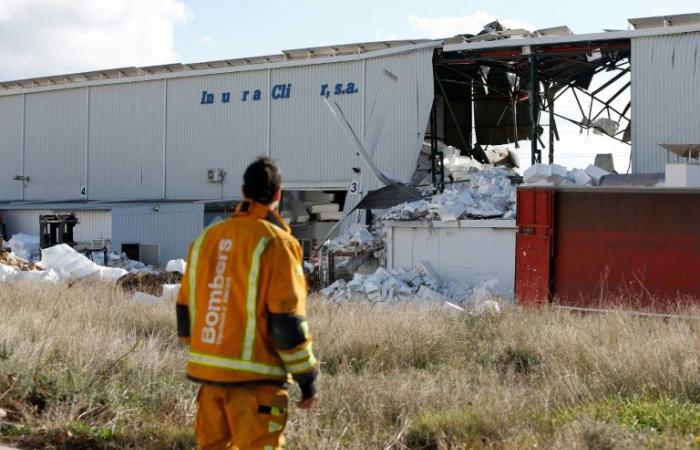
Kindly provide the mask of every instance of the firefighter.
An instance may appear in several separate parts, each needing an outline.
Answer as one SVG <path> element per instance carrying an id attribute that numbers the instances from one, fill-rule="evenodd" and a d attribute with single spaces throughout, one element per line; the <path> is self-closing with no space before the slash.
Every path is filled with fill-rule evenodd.
<path id="1" fill-rule="evenodd" d="M 281 195 L 281 172 L 270 158 L 259 158 L 246 169 L 242 189 L 245 200 L 238 205 L 231 217 L 208 227 L 192 244 L 176 308 L 178 334 L 181 341 L 189 346 L 187 377 L 200 385 L 197 397 L 196 437 L 199 449 L 278 449 L 284 446 L 283 432 L 287 421 L 288 395 L 287 386 L 290 376 L 299 384 L 302 399 L 297 405 L 301 409 L 311 409 L 317 401 L 316 382 L 318 363 L 312 351 L 312 341 L 306 318 L 306 282 L 302 266 L 302 248 L 277 210 Z"/>

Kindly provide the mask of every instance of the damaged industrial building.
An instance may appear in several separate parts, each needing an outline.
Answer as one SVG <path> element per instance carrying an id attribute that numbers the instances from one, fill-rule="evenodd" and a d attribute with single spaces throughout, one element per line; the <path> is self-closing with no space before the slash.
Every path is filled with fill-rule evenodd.
<path id="1" fill-rule="evenodd" d="M 39 235 L 43 246 L 65 243 L 88 252 L 95 250 L 114 252 L 154 265 L 185 257 L 189 243 L 208 225 L 226 217 L 241 198 L 241 172 L 254 157 L 265 154 L 278 161 L 283 170 L 285 191 L 282 209 L 311 264 L 321 265 L 323 285 L 337 283 L 328 295 L 351 295 L 364 289 L 353 273 L 368 262 L 353 249 L 331 246 L 318 261 L 319 246 L 340 236 L 357 236 L 364 255 L 383 253 L 374 268 L 383 270 L 371 295 L 376 299 L 420 295 L 454 301 L 469 287 L 472 295 L 485 286 L 501 295 L 538 301 L 596 291 L 598 266 L 612 267 L 611 286 L 630 282 L 630 272 L 620 267 L 619 257 L 600 257 L 583 282 L 567 272 L 583 262 L 575 256 L 603 251 L 563 245 L 569 239 L 583 239 L 574 232 L 580 205 L 587 205 L 586 214 L 601 214 L 594 205 L 615 205 L 631 219 L 646 214 L 697 214 L 699 128 L 695 126 L 700 102 L 700 13 L 629 20 L 628 30 L 575 35 L 566 25 L 538 30 L 507 29 L 496 21 L 476 35 L 464 34 L 443 39 L 375 42 L 291 50 L 275 55 L 187 64 L 122 68 L 0 83 L 0 214 L 8 235 Z M 557 166 L 559 129 L 564 122 L 630 146 L 629 167 L 614 167 L 610 159 L 589 148 L 591 167 L 572 172 Z M 682 224 L 662 224 L 638 233 L 672 232 L 688 248 L 668 270 L 647 268 L 651 253 L 666 249 L 651 245 L 648 253 L 632 255 L 633 268 L 662 280 L 680 264 L 696 264 L 700 248 L 697 232 Z M 641 283 L 662 295 L 675 293 L 700 296 L 699 286 L 676 278 L 676 282 Z M 373 224 L 383 243 L 363 242 L 355 225 Z M 517 173 L 519 147 L 529 148 L 528 173 Z M 558 108 L 564 95 L 575 101 L 575 114 Z M 427 291 L 411 282 L 437 278 L 443 278 Z M 622 226 L 615 216 L 596 222 L 604 237 L 603 224 Z M 534 262 L 521 255 L 523 247 L 545 257 Z M 336 268 L 336 258 L 356 261 L 349 266 Z M 621 240 L 606 242 L 619 250 Z M 533 276 L 533 263 L 543 269 Z"/>

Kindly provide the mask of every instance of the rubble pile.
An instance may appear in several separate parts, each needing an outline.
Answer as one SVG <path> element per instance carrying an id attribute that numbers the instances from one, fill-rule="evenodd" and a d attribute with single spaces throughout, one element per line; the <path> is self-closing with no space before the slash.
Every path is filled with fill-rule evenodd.
<path id="1" fill-rule="evenodd" d="M 343 251 L 366 250 L 374 248 L 378 246 L 382 243 L 381 239 L 371 233 L 365 225 L 355 223 L 349 225 L 342 234 L 327 242 L 326 246 L 329 250 L 338 251 Z"/>
<path id="2" fill-rule="evenodd" d="M 490 280 L 477 287 L 472 287 L 460 282 L 443 282 L 428 262 L 421 262 L 412 270 L 401 269 L 388 271 L 380 267 L 372 274 L 368 275 L 355 273 L 352 281 L 338 280 L 320 292 L 325 296 L 333 301 L 360 301 L 365 300 L 371 303 L 417 303 L 430 304 L 461 308 L 466 307 L 493 309 L 498 309 L 497 304 L 492 299 L 497 293 L 498 280 Z M 491 303 L 486 306 L 488 301 L 496 304 L 495 308 Z"/>
<path id="3" fill-rule="evenodd" d="M 550 165 L 544 164 L 536 164 L 525 170 L 523 177 L 524 185 L 541 186 L 596 186 L 600 185 L 602 178 L 610 174 L 610 173 L 594 165 L 590 165 L 584 169 L 576 169 L 568 170 L 563 166 L 555 164 Z"/>
<path id="4" fill-rule="evenodd" d="M 452 221 L 469 218 L 479 219 L 494 218 L 513 219 L 515 215 L 516 189 L 509 178 L 516 174 L 510 169 L 486 166 L 486 170 L 473 171 L 469 174 L 469 178 L 462 183 L 454 183 L 442 193 L 434 195 L 430 200 L 421 200 L 398 205 L 388 210 L 382 218 L 384 220 L 408 220 L 425 219 L 447 221 Z"/>

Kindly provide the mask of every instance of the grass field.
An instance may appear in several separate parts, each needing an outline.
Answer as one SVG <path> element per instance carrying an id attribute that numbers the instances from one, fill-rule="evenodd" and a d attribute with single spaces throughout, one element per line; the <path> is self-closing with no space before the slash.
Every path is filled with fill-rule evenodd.
<path id="1" fill-rule="evenodd" d="M 355 304 L 334 305 L 315 297 L 311 300 L 310 318 L 318 356 L 323 360 L 319 408 L 309 414 L 293 410 L 288 435 L 290 449 L 391 449 L 554 448 L 565 449 L 676 448 L 700 449 L 700 321 L 644 318 L 618 314 L 581 316 L 550 310 L 525 311 L 507 307 L 502 315 L 479 317 L 423 308 L 377 307 Z M 71 287 L 0 286 L 0 410 L 0 442 L 45 449 L 193 449 L 192 420 L 195 387 L 183 378 L 184 350 L 176 342 L 173 305 L 137 306 L 118 290 L 102 285 L 77 284 Z"/>

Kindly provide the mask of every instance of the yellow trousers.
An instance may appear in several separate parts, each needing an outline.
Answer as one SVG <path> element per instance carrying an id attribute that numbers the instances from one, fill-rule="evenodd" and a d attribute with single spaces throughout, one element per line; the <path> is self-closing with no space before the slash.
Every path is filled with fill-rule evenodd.
<path id="1" fill-rule="evenodd" d="M 283 433 L 287 418 L 288 394 L 286 389 L 272 385 L 257 385 L 241 387 L 221 387 L 202 384 L 197 397 L 198 408 L 195 427 L 198 450 L 275 450 L 284 448 L 284 438 Z"/>

